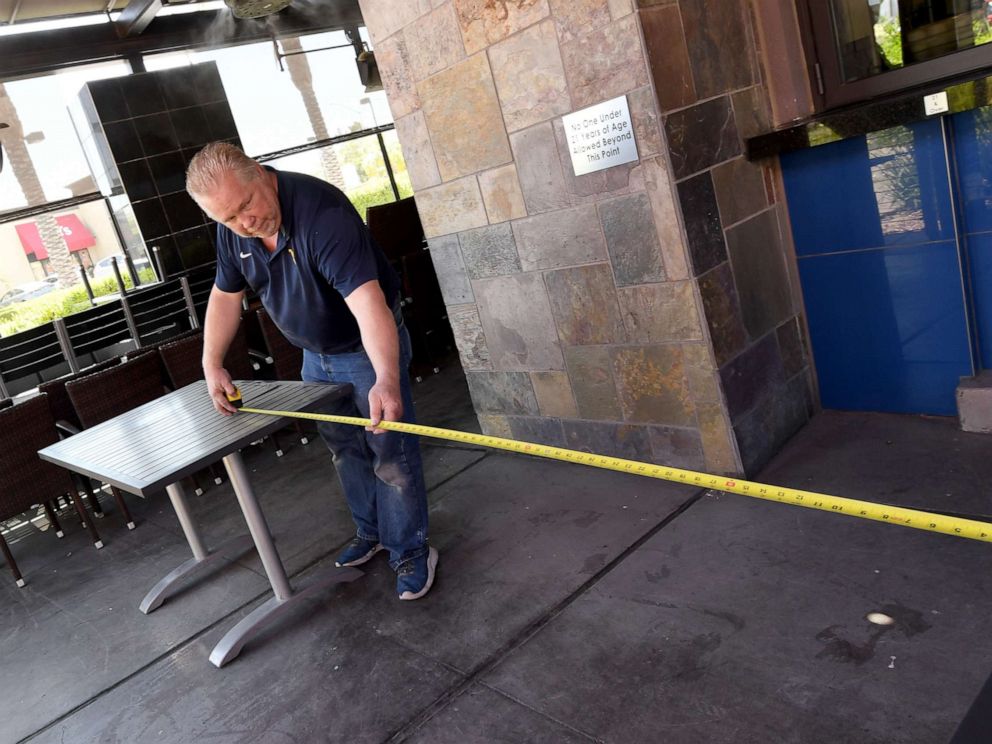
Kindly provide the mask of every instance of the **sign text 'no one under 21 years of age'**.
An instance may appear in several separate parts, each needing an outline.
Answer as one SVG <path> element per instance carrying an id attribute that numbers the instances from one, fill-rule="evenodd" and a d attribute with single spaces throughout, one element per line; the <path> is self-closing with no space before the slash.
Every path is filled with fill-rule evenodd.
<path id="1" fill-rule="evenodd" d="M 563 120 L 574 172 L 578 176 L 638 160 L 637 150 L 626 96 L 622 96 L 564 116 Z"/>

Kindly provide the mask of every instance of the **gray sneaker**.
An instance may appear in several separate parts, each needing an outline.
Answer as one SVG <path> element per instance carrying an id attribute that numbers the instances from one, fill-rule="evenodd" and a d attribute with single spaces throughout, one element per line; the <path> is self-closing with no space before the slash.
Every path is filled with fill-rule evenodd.
<path id="1" fill-rule="evenodd" d="M 415 559 L 402 563 L 397 572 L 397 589 L 400 600 L 415 600 L 424 596 L 430 589 L 433 583 L 439 555 L 435 547 L 430 547 L 428 553 Z"/>

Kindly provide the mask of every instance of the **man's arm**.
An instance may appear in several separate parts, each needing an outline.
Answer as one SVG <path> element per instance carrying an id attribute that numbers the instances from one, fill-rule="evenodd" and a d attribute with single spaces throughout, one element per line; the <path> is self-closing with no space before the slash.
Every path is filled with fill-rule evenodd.
<path id="1" fill-rule="evenodd" d="M 386 301 L 378 281 L 372 279 L 351 292 L 344 300 L 358 322 L 363 345 L 376 373 L 376 381 L 369 393 L 370 417 L 374 425 L 369 429 L 379 435 L 387 430 L 374 428 L 381 420 L 396 421 L 403 416 L 403 406 L 400 388 L 399 342 L 395 319 Z"/>
<path id="2" fill-rule="evenodd" d="M 202 362 L 205 380 L 215 408 L 224 415 L 230 415 L 238 410 L 227 401 L 226 394 L 233 394 L 235 390 L 230 375 L 224 367 L 224 357 L 238 329 L 241 319 L 243 291 L 231 293 L 222 291 L 215 286 L 211 290 L 205 318 L 203 355 Z"/>

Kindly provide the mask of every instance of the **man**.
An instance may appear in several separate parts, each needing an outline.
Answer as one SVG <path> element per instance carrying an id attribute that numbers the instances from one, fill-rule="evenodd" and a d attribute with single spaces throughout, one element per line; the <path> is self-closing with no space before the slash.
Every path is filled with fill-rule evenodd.
<path id="1" fill-rule="evenodd" d="M 414 421 L 409 379 L 410 339 L 398 307 L 399 280 L 352 205 L 338 188 L 316 178 L 262 167 L 232 144 L 217 142 L 205 146 L 191 161 L 187 174 L 187 191 L 217 224 L 217 273 L 205 317 L 203 371 L 215 408 L 227 416 L 237 411 L 225 397 L 235 389 L 222 361 L 238 327 L 245 288 L 250 286 L 287 339 L 304 349 L 303 380 L 353 385 L 354 394 L 328 412 L 372 419 L 372 428 L 320 423 L 318 428 L 331 453 L 357 529 L 356 536 L 337 558 L 337 566 L 360 566 L 381 550 L 388 550 L 400 600 L 420 599 L 432 587 L 438 552 L 427 544 L 427 502 L 419 447 L 415 437 L 374 427 L 382 420 Z"/>

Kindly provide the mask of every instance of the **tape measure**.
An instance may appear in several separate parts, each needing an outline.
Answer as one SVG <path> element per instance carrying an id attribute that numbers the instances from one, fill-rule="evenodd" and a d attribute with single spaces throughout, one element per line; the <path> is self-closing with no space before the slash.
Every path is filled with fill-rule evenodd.
<path id="1" fill-rule="evenodd" d="M 992 543 L 992 524 L 980 521 L 948 516 L 907 508 L 892 506 L 710 474 L 546 445 L 409 423 L 382 421 L 377 426 L 382 429 L 504 450 L 700 487 L 907 527 Z M 371 419 L 335 415 L 258 409 L 243 406 L 240 392 L 228 399 L 244 413 L 293 418 L 366 427 L 371 426 Z"/>

